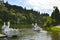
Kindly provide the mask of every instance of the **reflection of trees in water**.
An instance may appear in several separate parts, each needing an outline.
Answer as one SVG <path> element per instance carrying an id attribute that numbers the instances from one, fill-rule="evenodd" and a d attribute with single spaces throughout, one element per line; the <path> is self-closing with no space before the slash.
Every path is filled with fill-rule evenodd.
<path id="1" fill-rule="evenodd" d="M 60 33 L 58 32 L 52 32 L 51 35 L 51 40 L 60 40 Z"/>
<path id="2" fill-rule="evenodd" d="M 21 38 L 17 37 L 11 37 L 13 38 L 6 37 L 8 38 L 4 37 L 6 38 L 0 38 L 0 40 L 19 40 Z"/>
<path id="3" fill-rule="evenodd" d="M 7 40 L 19 40 L 19 37 L 13 37 L 11 38 L 7 38 Z"/>

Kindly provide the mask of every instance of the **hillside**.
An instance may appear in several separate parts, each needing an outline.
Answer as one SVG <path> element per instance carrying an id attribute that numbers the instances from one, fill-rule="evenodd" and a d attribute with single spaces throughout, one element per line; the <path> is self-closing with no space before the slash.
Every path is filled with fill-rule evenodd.
<path id="1" fill-rule="evenodd" d="M 7 3 L 4 3 L 5 6 L 0 6 L 0 22 L 4 22 L 11 21 L 12 24 L 17 23 L 23 23 L 27 24 L 25 23 L 29 24 L 27 23 L 31 24 L 33 22 L 37 22 L 37 20 L 38 20 L 40 16 L 40 12 L 36 11 L 35 11 L 32 9 L 27 9 L 20 6 L 15 5 L 11 5 Z"/>

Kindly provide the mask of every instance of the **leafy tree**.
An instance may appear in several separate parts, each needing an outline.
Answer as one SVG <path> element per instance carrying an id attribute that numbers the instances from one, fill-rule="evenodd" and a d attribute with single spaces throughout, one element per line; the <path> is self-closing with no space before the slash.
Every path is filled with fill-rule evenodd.
<path id="1" fill-rule="evenodd" d="M 9 17 L 8 12 L 4 11 L 5 12 L 1 12 L 3 13 L 2 17 L 2 21 L 7 22 L 5 21 L 9 21 Z"/>
<path id="2" fill-rule="evenodd" d="M 35 17 L 36 16 L 31 13 L 29 13 L 30 21 L 31 23 L 34 22 L 35 18 Z"/>
<path id="3" fill-rule="evenodd" d="M 51 15 L 51 18 L 56 20 L 56 25 L 60 24 L 60 15 L 58 7 L 54 7 L 54 9 Z"/>

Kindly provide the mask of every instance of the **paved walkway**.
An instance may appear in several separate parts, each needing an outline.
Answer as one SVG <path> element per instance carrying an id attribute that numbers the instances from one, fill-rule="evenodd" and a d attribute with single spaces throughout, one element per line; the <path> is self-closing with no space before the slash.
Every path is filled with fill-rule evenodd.
<path id="1" fill-rule="evenodd" d="M 59 26 L 55 26 L 58 28 L 60 28 L 60 24 Z"/>

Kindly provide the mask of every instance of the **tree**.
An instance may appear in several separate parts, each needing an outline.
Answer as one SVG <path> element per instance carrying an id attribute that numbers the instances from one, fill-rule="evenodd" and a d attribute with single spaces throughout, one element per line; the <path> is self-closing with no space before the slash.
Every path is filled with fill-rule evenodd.
<path id="1" fill-rule="evenodd" d="M 56 24 L 59 24 L 60 22 L 60 15 L 58 7 L 55 7 L 54 5 L 54 9 L 51 15 L 51 18 L 56 20 Z"/>
<path id="2" fill-rule="evenodd" d="M 2 13 L 2 21 L 7 22 L 5 21 L 9 21 L 9 16 L 8 12 L 4 11 Z"/>
<path id="3" fill-rule="evenodd" d="M 35 18 L 35 17 L 36 16 L 31 13 L 29 13 L 29 15 L 30 19 L 29 19 L 31 23 L 34 22 Z"/>

